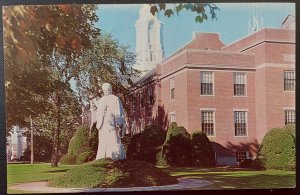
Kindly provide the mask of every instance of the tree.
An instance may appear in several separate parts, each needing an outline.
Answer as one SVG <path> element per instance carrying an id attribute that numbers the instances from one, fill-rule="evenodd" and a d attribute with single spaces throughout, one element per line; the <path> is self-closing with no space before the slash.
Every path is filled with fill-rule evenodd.
<path id="1" fill-rule="evenodd" d="M 99 20 L 95 13 L 96 5 L 50 5 L 48 6 L 18 6 L 4 7 L 3 12 L 4 36 L 4 54 L 5 76 L 7 127 L 8 132 L 12 125 L 28 126 L 28 116 L 35 117 L 47 110 L 49 93 L 49 88 L 53 88 L 50 76 L 49 65 L 40 62 L 46 61 L 47 56 L 51 56 L 55 52 L 73 59 L 78 57 L 83 48 L 92 47 L 90 39 L 91 37 L 99 35 L 100 30 L 94 27 L 94 23 Z"/>
<path id="2" fill-rule="evenodd" d="M 167 4 L 165 3 L 159 3 L 157 4 L 149 4 L 151 5 L 150 12 L 154 15 L 159 12 L 161 11 L 163 12 L 165 16 L 170 17 L 176 13 L 177 15 L 182 11 L 184 10 L 196 13 L 195 22 L 200 23 L 204 22 L 203 21 L 208 19 L 208 13 L 207 15 L 208 10 L 210 15 L 212 19 L 217 19 L 216 15 L 216 11 L 220 10 L 219 9 L 215 4 L 209 3 L 183 3 L 173 4 L 172 8 L 167 8 Z"/>
<path id="3" fill-rule="evenodd" d="M 135 54 L 128 51 L 128 47 L 119 44 L 118 41 L 114 40 L 110 34 L 102 33 L 101 35 L 93 39 L 92 40 L 93 47 L 85 51 L 79 60 L 78 64 L 82 65 L 78 75 L 75 79 L 77 84 L 80 95 L 87 100 L 88 98 L 88 94 L 95 94 L 98 90 L 102 83 L 107 82 L 111 84 L 114 92 L 117 95 L 121 95 L 125 94 L 127 90 L 126 85 L 128 86 L 133 84 L 132 77 L 138 76 L 139 72 L 131 67 L 135 64 Z"/>
<path id="4" fill-rule="evenodd" d="M 38 117 L 46 114 L 54 117 L 56 126 L 53 132 L 52 166 L 57 166 L 58 158 L 60 131 L 62 127 L 64 111 L 64 106 L 69 104 L 67 97 L 71 90 L 69 81 L 75 77 L 79 68 L 76 63 L 83 50 L 92 47 L 90 39 L 99 35 L 100 30 L 93 25 L 98 19 L 95 13 L 96 5 L 59 5 L 57 6 L 21 6 L 7 7 L 4 11 L 4 42 L 5 74 L 6 98 L 8 122 L 8 127 L 15 124 L 22 126 L 28 126 L 28 117 L 31 116 L 34 120 Z M 22 96 L 17 95 L 20 91 Z"/>

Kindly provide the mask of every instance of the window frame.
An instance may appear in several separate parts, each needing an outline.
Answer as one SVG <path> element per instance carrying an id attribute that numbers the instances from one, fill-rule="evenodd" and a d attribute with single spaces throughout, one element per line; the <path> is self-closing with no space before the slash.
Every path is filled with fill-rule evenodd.
<path id="1" fill-rule="evenodd" d="M 176 113 L 174 110 L 173 112 L 169 112 L 170 125 L 172 122 L 177 122 L 176 121 Z M 175 120 L 173 121 L 172 120 L 172 116 L 174 116 Z"/>
<path id="2" fill-rule="evenodd" d="M 200 119 L 201 127 L 201 131 L 206 134 L 207 137 L 216 137 L 216 121 L 215 117 L 216 109 L 212 108 L 200 108 Z M 213 128 L 213 134 L 207 134 L 204 132 L 203 125 L 204 124 L 203 121 L 203 113 L 205 112 L 212 112 Z"/>
<path id="3" fill-rule="evenodd" d="M 296 122 L 296 112 L 294 108 L 285 108 L 284 111 L 284 124 L 286 125 L 291 124 L 295 124 Z M 292 111 L 294 115 L 295 116 L 291 115 L 292 119 L 291 117 L 292 120 L 294 117 L 294 122 L 287 122 L 287 112 L 290 112 L 288 111 Z"/>
<path id="4" fill-rule="evenodd" d="M 235 152 L 236 162 L 239 163 L 243 160 L 249 159 L 249 152 L 244 150 L 240 150 L 242 151 L 237 151 Z M 245 156 L 245 158 L 244 159 L 238 158 L 241 156 Z M 240 153 L 245 153 L 245 155 L 240 155 Z M 239 160 L 240 159 L 242 160 Z"/>
<path id="5" fill-rule="evenodd" d="M 200 96 L 213 96 L 215 95 L 214 90 L 215 86 L 214 88 L 214 82 L 215 84 L 214 79 L 214 72 L 212 71 L 200 71 Z M 211 77 L 212 83 L 204 83 L 202 82 L 202 78 L 204 73 L 210 73 L 212 78 Z M 203 94 L 203 85 L 201 84 L 209 84 L 213 85 L 211 87 L 211 94 Z"/>
<path id="6" fill-rule="evenodd" d="M 234 133 L 234 137 L 248 137 L 248 110 L 244 109 L 235 109 L 233 110 L 234 114 L 233 112 L 233 116 L 234 122 L 233 120 Z M 236 123 L 236 115 L 237 112 L 241 112 L 245 113 L 245 135 L 239 135 L 241 134 L 237 135 L 237 133 L 236 124 L 244 124 L 242 123 Z"/>
<path id="7" fill-rule="evenodd" d="M 295 70 L 284 70 L 283 76 L 284 78 L 284 84 L 283 82 L 284 87 L 284 91 L 287 92 L 295 92 L 296 88 L 296 74 Z M 287 81 L 293 81 L 293 88 L 292 90 L 288 89 L 287 88 L 287 83 L 288 85 Z M 286 78 L 286 73 L 287 73 L 289 72 L 293 72 L 294 76 L 294 78 Z M 291 84 L 290 82 L 289 84 Z"/>
<path id="8" fill-rule="evenodd" d="M 247 95 L 247 76 L 246 72 L 233 72 L 233 96 L 236 97 L 246 97 Z M 236 78 L 235 76 L 239 74 L 243 74 L 244 76 L 244 84 L 242 84 L 236 83 Z M 239 85 L 244 85 L 244 94 L 236 94 L 236 86 Z"/>
<path id="9" fill-rule="evenodd" d="M 169 79 L 169 90 L 170 98 L 171 102 L 173 100 L 175 100 L 175 78 L 173 77 Z M 173 89 L 173 93 L 172 92 Z M 173 94 L 173 96 L 171 95 Z"/>

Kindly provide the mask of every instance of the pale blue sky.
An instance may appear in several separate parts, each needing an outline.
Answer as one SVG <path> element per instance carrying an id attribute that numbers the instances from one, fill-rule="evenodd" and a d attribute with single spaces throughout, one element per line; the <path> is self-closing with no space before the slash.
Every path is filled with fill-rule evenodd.
<path id="1" fill-rule="evenodd" d="M 215 32 L 220 33 L 221 40 L 226 44 L 230 43 L 243 37 L 248 34 L 248 22 L 252 12 L 252 7 L 250 3 L 224 3 L 220 4 L 216 4 L 221 10 L 216 12 L 218 20 L 211 20 L 211 18 L 203 23 L 200 24 L 195 22 L 195 14 L 185 11 L 180 12 L 179 16 L 175 15 L 170 18 L 165 17 L 161 12 L 159 19 L 164 23 L 163 32 L 163 38 L 166 57 L 169 56 L 186 43 L 192 39 L 193 32 Z M 138 11 L 142 5 L 133 4 L 129 5 L 124 4 L 122 5 L 99 5 L 98 15 L 100 19 L 97 25 L 102 31 L 111 33 L 114 38 L 118 39 L 120 43 L 129 45 L 131 51 L 135 52 L 135 22 L 138 17 Z M 278 28 L 289 13 L 295 13 L 295 4 L 291 3 L 265 3 L 262 5 L 263 13 L 262 15 L 264 27 Z"/>

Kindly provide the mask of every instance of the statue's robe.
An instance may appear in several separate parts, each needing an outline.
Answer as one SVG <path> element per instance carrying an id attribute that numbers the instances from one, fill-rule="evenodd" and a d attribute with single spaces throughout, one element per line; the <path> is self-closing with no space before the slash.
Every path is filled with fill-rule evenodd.
<path id="1" fill-rule="evenodd" d="M 110 94 L 112 95 L 107 95 L 102 97 L 96 104 L 97 109 L 96 112 L 96 127 L 99 131 L 99 137 L 98 149 L 97 153 L 96 160 L 106 158 L 110 158 L 114 160 L 121 160 L 126 159 L 125 149 L 121 142 L 120 134 L 124 134 L 125 126 L 124 110 L 122 104 L 120 100 L 117 96 Z M 118 125 L 121 129 L 116 129 Z"/>

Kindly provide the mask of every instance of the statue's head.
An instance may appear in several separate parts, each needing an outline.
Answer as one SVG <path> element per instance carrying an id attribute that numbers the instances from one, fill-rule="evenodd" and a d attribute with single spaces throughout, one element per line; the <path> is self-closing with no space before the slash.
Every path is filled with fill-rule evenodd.
<path id="1" fill-rule="evenodd" d="M 111 84 L 107 83 L 104 83 L 102 86 L 102 88 L 104 95 L 108 95 L 112 94 L 112 88 Z"/>

